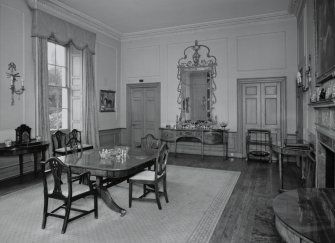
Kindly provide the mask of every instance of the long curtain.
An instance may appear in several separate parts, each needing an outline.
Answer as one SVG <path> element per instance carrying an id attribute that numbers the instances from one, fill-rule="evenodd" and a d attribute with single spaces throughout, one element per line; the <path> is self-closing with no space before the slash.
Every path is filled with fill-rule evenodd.
<path id="1" fill-rule="evenodd" d="M 94 57 L 88 48 L 85 48 L 83 52 L 84 56 L 84 71 L 85 69 L 84 77 L 83 94 L 84 92 L 83 99 L 83 138 L 85 143 L 92 144 L 96 148 L 100 148 L 98 129 L 98 108 L 97 110 L 98 105 L 96 97 L 96 93 L 94 75 Z"/>
<path id="2" fill-rule="evenodd" d="M 95 81 L 94 76 L 94 59 L 96 34 L 81 28 L 62 19 L 56 17 L 37 9 L 32 9 L 33 14 L 32 37 L 36 37 L 38 40 L 38 45 L 37 49 L 38 55 L 38 93 L 39 133 L 45 141 L 50 141 L 50 125 L 49 118 L 48 95 L 49 97 L 48 86 L 47 45 L 48 38 L 52 38 L 57 43 L 63 45 L 73 45 L 78 49 L 83 50 L 84 56 L 83 68 L 84 72 L 83 87 L 83 125 L 82 138 L 84 143 L 91 144 L 96 148 L 99 148 L 98 121 L 98 105 L 96 97 Z"/>
<path id="3" fill-rule="evenodd" d="M 39 123 L 38 130 L 40 135 L 44 141 L 50 141 L 51 139 L 50 133 L 49 110 L 49 103 L 48 80 L 48 63 L 47 48 L 48 42 L 46 38 L 37 38 L 37 59 L 38 71 L 37 75 L 38 89 L 38 115 Z"/>

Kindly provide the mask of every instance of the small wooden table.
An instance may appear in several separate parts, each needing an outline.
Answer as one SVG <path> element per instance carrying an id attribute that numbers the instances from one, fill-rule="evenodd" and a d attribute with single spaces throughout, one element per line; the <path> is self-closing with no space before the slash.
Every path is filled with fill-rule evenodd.
<path id="1" fill-rule="evenodd" d="M 40 141 L 42 142 L 33 142 L 26 144 L 10 146 L 11 147 L 6 147 L 4 143 L 0 143 L 0 156 L 19 156 L 19 165 L 20 177 L 24 176 L 23 175 L 23 155 L 28 154 L 33 154 L 34 156 L 34 170 L 35 178 L 37 175 L 37 164 L 38 154 L 42 152 L 42 160 L 45 160 L 46 156 L 46 151 L 48 150 L 49 144 L 49 143 L 45 141 Z"/>
<path id="2" fill-rule="evenodd" d="M 299 143 L 301 144 L 296 146 L 284 145 L 273 144 L 272 146 L 272 150 L 278 154 L 279 168 L 280 190 L 279 188 L 279 192 L 286 191 L 284 188 L 283 171 L 283 157 L 286 156 L 297 156 L 299 157 L 301 162 L 304 163 L 305 159 L 309 156 L 310 152 L 311 151 L 309 147 L 303 146 L 299 146 L 302 145 L 309 145 L 304 143 Z M 302 178 L 300 179 L 304 179 L 303 169 L 301 165 L 302 173 Z"/>
<path id="3" fill-rule="evenodd" d="M 287 191 L 280 194 L 274 199 L 273 206 L 275 217 L 275 224 L 278 232 L 285 241 L 289 243 L 294 242 L 300 242 L 298 243 L 306 242 L 331 243 L 335 242 L 335 188 L 299 188 L 301 189 Z"/>
<path id="4" fill-rule="evenodd" d="M 114 211 L 118 212 L 122 216 L 126 214 L 126 210 L 116 204 L 116 203 L 111 196 L 107 188 L 120 183 L 136 173 L 145 169 L 153 165 L 157 154 L 157 150 L 149 151 L 143 151 L 137 148 L 131 148 L 128 153 L 128 155 L 121 160 L 116 160 L 115 158 L 103 159 L 100 157 L 99 150 L 88 150 L 83 152 L 79 158 L 77 154 L 71 154 L 59 157 L 62 162 L 73 168 L 78 174 L 86 171 L 90 171 L 92 176 L 96 176 L 97 180 L 96 179 L 97 188 L 99 195 L 108 207 Z"/>

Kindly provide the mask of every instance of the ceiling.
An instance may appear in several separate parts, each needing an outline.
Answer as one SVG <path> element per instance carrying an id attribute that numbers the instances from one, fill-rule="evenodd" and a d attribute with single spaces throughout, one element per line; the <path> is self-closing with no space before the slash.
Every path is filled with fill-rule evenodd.
<path id="1" fill-rule="evenodd" d="M 172 27 L 222 20 L 260 15 L 284 11 L 288 12 L 289 4 L 289 0 L 93 0 L 53 0 L 53 2 L 59 2 L 64 5 L 79 11 L 99 21 L 120 33 L 130 33 Z"/>

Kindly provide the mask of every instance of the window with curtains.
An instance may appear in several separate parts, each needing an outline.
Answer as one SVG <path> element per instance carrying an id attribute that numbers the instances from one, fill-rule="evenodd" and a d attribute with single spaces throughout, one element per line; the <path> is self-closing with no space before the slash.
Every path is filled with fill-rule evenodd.
<path id="1" fill-rule="evenodd" d="M 48 40 L 48 70 L 49 110 L 50 130 L 55 130 L 74 129 L 82 130 L 82 122 L 81 124 L 82 116 L 82 52 L 73 47 L 63 46 Z"/>

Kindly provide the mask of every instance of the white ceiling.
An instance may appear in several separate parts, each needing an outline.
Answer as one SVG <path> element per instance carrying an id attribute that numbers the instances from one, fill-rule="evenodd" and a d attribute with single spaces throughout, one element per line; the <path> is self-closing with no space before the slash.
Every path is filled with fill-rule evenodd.
<path id="1" fill-rule="evenodd" d="M 260 15 L 277 12 L 288 11 L 289 3 L 290 0 L 53 0 L 53 2 L 58 2 L 83 13 L 105 24 L 120 33 L 130 33 L 172 27 L 222 20 Z"/>

